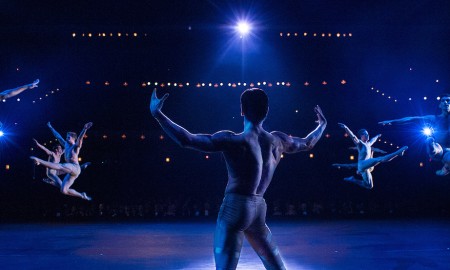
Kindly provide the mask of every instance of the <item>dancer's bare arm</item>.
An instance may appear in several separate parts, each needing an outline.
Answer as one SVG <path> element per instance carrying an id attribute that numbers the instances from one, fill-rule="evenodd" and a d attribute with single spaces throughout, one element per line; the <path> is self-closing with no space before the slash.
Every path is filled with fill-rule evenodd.
<path id="1" fill-rule="evenodd" d="M 33 83 L 25 85 L 18 87 L 12 89 L 6 90 L 0 93 L 0 100 L 2 100 L 10 98 L 19 94 L 24 91 L 28 89 L 32 89 L 33 88 L 38 87 L 39 79 L 38 79 L 33 82 Z"/>
<path id="2" fill-rule="evenodd" d="M 53 155 L 53 152 L 52 152 L 44 146 L 40 144 L 37 140 L 33 138 L 33 140 L 37 146 L 38 147 L 44 151 L 47 155 Z"/>
<path id="3" fill-rule="evenodd" d="M 353 133 L 346 125 L 342 123 L 338 123 L 338 125 L 346 131 L 346 132 L 350 137 L 355 144 L 358 144 L 359 142 L 359 140 L 357 136 L 353 134 Z"/>
<path id="4" fill-rule="evenodd" d="M 372 137 L 369 141 L 370 146 L 371 146 L 377 141 L 380 136 L 381 138 L 381 134 L 377 134 L 376 136 Z"/>
<path id="5" fill-rule="evenodd" d="M 85 124 L 77 139 L 75 143 L 79 149 L 80 148 L 81 148 L 84 136 L 85 135 L 87 130 L 92 127 L 93 123 L 91 122 L 89 122 Z"/>
<path id="6" fill-rule="evenodd" d="M 321 137 L 326 127 L 327 123 L 326 119 L 324 116 L 320 107 L 316 106 L 313 110 L 317 113 L 318 120 L 315 121 L 319 124 L 313 131 L 303 138 L 289 136 L 283 132 L 275 131 L 271 133 L 271 134 L 280 138 L 283 146 L 283 152 L 288 153 L 294 153 L 302 151 L 306 151 L 310 150 L 314 147 Z"/>
<path id="7" fill-rule="evenodd" d="M 53 134 L 57 139 L 62 146 L 65 147 L 66 142 L 63 138 L 52 126 L 50 122 L 48 122 L 47 125 L 50 129 Z"/>
<path id="8" fill-rule="evenodd" d="M 184 128 L 174 122 L 161 111 L 165 100 L 166 100 L 168 96 L 167 92 L 160 100 L 157 96 L 155 88 L 151 96 L 150 107 L 150 111 L 152 115 L 158 122 L 162 128 L 168 135 L 172 139 L 179 145 L 183 147 L 205 152 L 209 152 L 224 151 L 232 140 L 234 136 L 234 133 L 229 131 L 221 131 L 214 134 L 193 134 Z"/>
<path id="9" fill-rule="evenodd" d="M 383 125 L 402 124 L 408 124 L 422 120 L 423 121 L 430 121 L 434 120 L 435 116 L 433 115 L 427 115 L 423 116 L 413 116 L 396 119 L 390 120 L 386 120 L 378 122 L 378 124 Z"/>

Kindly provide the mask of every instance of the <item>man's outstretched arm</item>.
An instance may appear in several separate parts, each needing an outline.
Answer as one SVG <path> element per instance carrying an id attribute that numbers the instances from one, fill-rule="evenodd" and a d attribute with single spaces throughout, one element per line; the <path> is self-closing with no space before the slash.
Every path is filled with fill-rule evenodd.
<path id="1" fill-rule="evenodd" d="M 321 137 L 326 127 L 327 123 L 326 119 L 324 116 L 320 107 L 317 105 L 314 109 L 317 115 L 318 119 L 317 121 L 318 125 L 313 131 L 303 138 L 289 136 L 282 132 L 276 131 L 272 132 L 273 135 L 277 136 L 281 139 L 283 146 L 283 152 L 288 153 L 294 153 L 302 151 L 306 151 L 310 150 L 314 147 Z"/>
<path id="2" fill-rule="evenodd" d="M 47 155 L 52 155 L 53 153 L 48 149 L 44 146 L 40 144 L 37 140 L 33 138 L 33 140 L 37 146 L 38 147 L 44 151 Z"/>
<path id="3" fill-rule="evenodd" d="M 408 124 L 422 120 L 429 121 L 431 120 L 436 116 L 432 115 L 427 115 L 425 116 L 413 116 L 396 119 L 390 120 L 386 120 L 378 122 L 378 124 L 383 125 L 402 124 Z"/>
<path id="4" fill-rule="evenodd" d="M 338 123 L 338 125 L 346 131 L 346 132 L 350 137 L 355 144 L 358 144 L 359 142 L 359 140 L 357 136 L 355 135 L 354 134 L 346 125 L 342 123 Z"/>
<path id="5" fill-rule="evenodd" d="M 84 137 L 88 129 L 92 127 L 93 123 L 91 122 L 89 122 L 85 124 L 77 139 L 75 143 L 79 148 L 81 148 Z"/>
<path id="6" fill-rule="evenodd" d="M 38 79 L 33 82 L 33 83 L 25 85 L 12 89 L 6 90 L 0 93 L 0 100 L 2 100 L 10 98 L 19 94 L 24 91 L 28 89 L 32 89 L 33 88 L 38 87 L 39 79 Z"/>
<path id="7" fill-rule="evenodd" d="M 168 135 L 172 139 L 179 145 L 182 147 L 189 148 L 200 151 L 209 152 L 221 151 L 220 147 L 218 142 L 225 140 L 228 136 L 232 135 L 227 132 L 220 132 L 213 135 L 207 134 L 193 134 L 184 128 L 174 122 L 161 111 L 164 102 L 168 96 L 167 92 L 161 99 L 157 98 L 156 89 L 154 89 L 151 98 L 150 106 L 150 110 L 152 115 L 158 122 L 162 128 Z"/>
<path id="8" fill-rule="evenodd" d="M 370 139 L 369 144 L 372 146 L 378 139 L 378 138 L 382 136 L 383 135 L 379 134 L 375 136 Z"/>
<path id="9" fill-rule="evenodd" d="M 47 125 L 50 129 L 53 134 L 57 139 L 62 146 L 65 147 L 66 142 L 63 138 L 52 126 L 50 122 L 48 122 Z"/>

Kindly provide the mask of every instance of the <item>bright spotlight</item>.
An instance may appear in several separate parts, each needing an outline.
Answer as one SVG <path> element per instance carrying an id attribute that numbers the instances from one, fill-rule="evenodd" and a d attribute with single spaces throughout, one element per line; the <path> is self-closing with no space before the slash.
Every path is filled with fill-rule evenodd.
<path id="1" fill-rule="evenodd" d="M 433 133 L 433 129 L 430 127 L 424 127 L 422 131 L 423 134 L 427 136 L 431 136 Z"/>
<path id="2" fill-rule="evenodd" d="M 4 136 L 4 132 L 0 130 L 0 137 L 3 137 Z"/>
<path id="3" fill-rule="evenodd" d="M 239 22 L 236 27 L 236 29 L 239 33 L 241 36 L 242 37 L 246 35 L 250 32 L 251 28 L 251 26 L 246 22 Z"/>

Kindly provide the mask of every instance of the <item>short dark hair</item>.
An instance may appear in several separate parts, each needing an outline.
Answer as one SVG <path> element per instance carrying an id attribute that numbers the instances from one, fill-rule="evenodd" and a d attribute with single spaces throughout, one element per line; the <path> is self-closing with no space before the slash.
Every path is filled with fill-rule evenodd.
<path id="1" fill-rule="evenodd" d="M 74 138 L 77 139 L 77 134 L 74 132 L 67 132 L 67 135 L 69 135 Z"/>
<path id="2" fill-rule="evenodd" d="M 62 146 L 60 145 L 56 145 L 52 147 L 52 150 L 56 151 L 58 148 L 61 148 L 62 150 Z"/>
<path id="3" fill-rule="evenodd" d="M 448 98 L 450 98 L 450 94 L 446 93 L 443 94 L 438 97 L 441 99 L 445 97 Z"/>
<path id="4" fill-rule="evenodd" d="M 368 133 L 369 132 L 365 129 L 360 129 L 360 131 L 359 129 L 357 133 L 360 138 L 364 133 Z"/>
<path id="5" fill-rule="evenodd" d="M 268 102 L 268 97 L 266 93 L 262 89 L 256 88 L 251 88 L 244 91 L 241 95 L 241 101 L 242 111 L 245 117 L 251 122 L 257 124 L 263 121 L 267 117 L 269 107 Z"/>

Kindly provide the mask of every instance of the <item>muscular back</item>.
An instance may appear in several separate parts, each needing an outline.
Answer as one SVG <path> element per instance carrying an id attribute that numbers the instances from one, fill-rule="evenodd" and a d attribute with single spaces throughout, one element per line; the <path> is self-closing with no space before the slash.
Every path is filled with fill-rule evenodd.
<path id="1" fill-rule="evenodd" d="M 235 134 L 231 132 L 225 132 L 217 138 L 216 143 L 224 143 L 225 149 L 223 152 L 226 162 L 228 171 L 228 182 L 225 193 L 236 193 L 246 195 L 256 195 L 263 196 L 272 179 L 275 170 L 280 160 L 282 151 L 282 144 L 280 138 L 262 129 L 251 129 L 239 134 Z"/>

